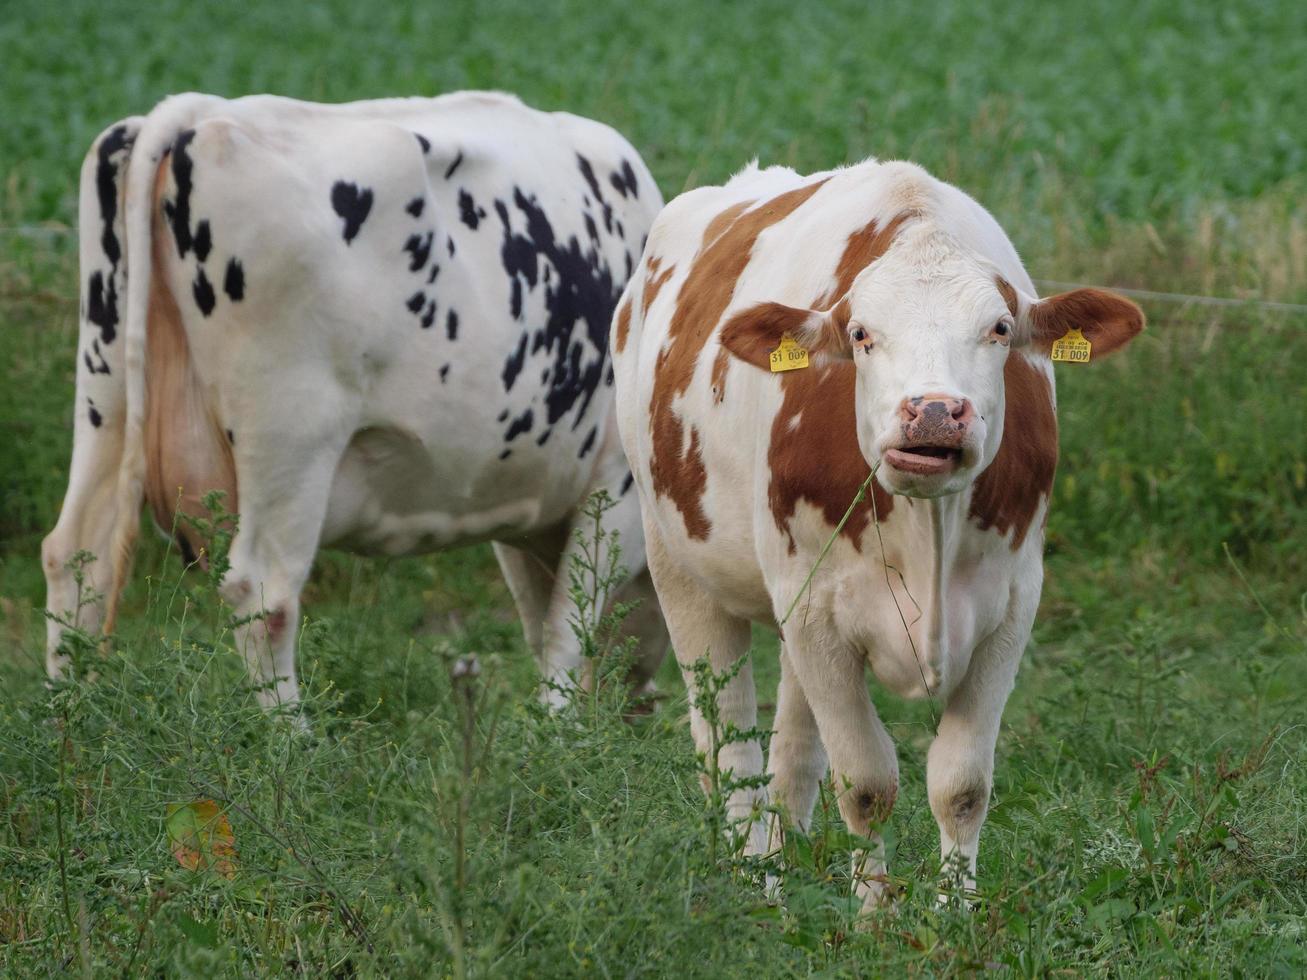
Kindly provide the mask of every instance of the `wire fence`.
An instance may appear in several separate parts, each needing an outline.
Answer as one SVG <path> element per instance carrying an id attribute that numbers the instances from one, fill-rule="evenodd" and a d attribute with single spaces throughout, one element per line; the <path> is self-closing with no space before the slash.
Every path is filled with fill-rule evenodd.
<path id="1" fill-rule="evenodd" d="M 1290 303 L 1254 298 L 1221 297 L 1114 286 L 1105 286 L 1048 279 L 1033 279 L 1034 283 L 1042 289 L 1063 290 L 1082 288 L 1107 288 L 1128 297 L 1153 302 L 1175 303 L 1207 307 L 1257 309 L 1297 315 L 1307 314 L 1307 304 Z M 62 225 L 19 225 L 15 226 L 0 226 L 0 236 L 55 239 L 73 235 L 77 229 Z"/>

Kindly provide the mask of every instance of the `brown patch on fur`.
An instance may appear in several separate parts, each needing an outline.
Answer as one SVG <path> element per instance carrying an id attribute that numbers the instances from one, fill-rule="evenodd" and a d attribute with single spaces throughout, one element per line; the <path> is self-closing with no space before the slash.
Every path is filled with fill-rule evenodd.
<path id="1" fill-rule="evenodd" d="M 974 482 L 969 514 L 983 530 L 992 528 L 1004 535 L 1013 530 L 1011 548 L 1014 552 L 1021 546 L 1043 498 L 1051 492 L 1057 463 L 1058 432 L 1051 387 L 1043 372 L 1021 354 L 1012 352 L 1005 365 L 1005 415 L 1003 439 L 995 458 Z"/>
<path id="2" fill-rule="evenodd" d="M 787 217 L 814 195 L 825 179 L 790 190 L 747 211 L 749 201 L 732 205 L 709 222 L 699 251 L 677 297 L 665 347 L 657 359 L 650 410 L 653 450 L 650 467 L 654 493 L 670 498 L 681 512 L 690 538 L 707 539 L 711 526 L 701 504 L 707 478 L 697 431 L 692 426 L 686 451 L 684 424 L 672 404 L 688 388 L 700 354 L 730 302 L 737 281 L 750 260 L 754 244 L 762 231 Z"/>
<path id="3" fill-rule="evenodd" d="M 625 346 L 630 326 L 632 300 L 629 295 L 618 308 L 614 321 L 615 333 L 615 349 L 617 353 L 621 353 Z"/>
<path id="4" fill-rule="evenodd" d="M 176 515 L 206 516 L 202 498 L 209 490 L 225 490 L 224 509 L 235 514 L 238 505 L 235 467 L 230 446 L 203 398 L 177 302 L 168 285 L 167 267 L 169 234 L 161 209 L 170 163 L 165 157 L 155 178 L 150 287 L 146 342 L 145 498 L 159 527 L 175 533 L 183 550 L 197 556 L 206 543 Z"/>
<path id="5" fill-rule="evenodd" d="M 833 361 L 819 368 L 787 372 L 781 376 L 783 403 L 773 422 L 768 461 L 770 469 L 769 503 L 778 528 L 790 535 L 790 552 L 796 546 L 789 526 L 801 498 L 818 507 L 831 528 L 837 525 L 871 471 L 857 440 L 855 403 L 856 369 L 851 361 Z M 849 236 L 835 274 L 835 283 L 813 305 L 819 309 L 835 304 L 830 320 L 843 336 L 852 312 L 846 295 L 858 274 L 887 251 L 901 227 L 913 215 L 903 212 L 881 228 L 874 220 Z M 870 496 L 853 511 L 841 532 L 858 548 L 874 514 L 881 521 L 893 511 L 894 497 L 873 480 Z"/>
<path id="6" fill-rule="evenodd" d="M 706 227 L 701 245 L 700 254 L 716 241 L 725 230 L 746 210 L 753 206 L 757 202 L 753 200 L 745 200 L 730 206 L 712 218 Z"/>
<path id="7" fill-rule="evenodd" d="M 658 257 L 651 257 L 648 262 L 648 268 L 646 273 L 642 299 L 643 303 L 643 311 L 646 316 L 659 293 L 674 273 L 675 265 L 669 265 L 658 274 L 661 261 Z"/>
<path id="8" fill-rule="evenodd" d="M 1015 319 L 1019 314 L 1019 304 L 1018 295 L 1014 287 L 1003 276 L 995 276 L 996 285 L 1005 302 L 1010 313 Z"/>
<path id="9" fill-rule="evenodd" d="M 715 403 L 721 403 L 725 398 L 725 380 L 730 360 L 730 352 L 724 347 L 719 347 L 718 351 L 713 363 L 711 375 L 712 389 Z"/>
<path id="10" fill-rule="evenodd" d="M 819 309 L 825 309 L 849 292 L 857 275 L 887 251 L 903 224 L 916 215 L 911 212 L 901 212 L 882 227 L 873 218 L 867 225 L 851 234 L 846 242 L 845 248 L 835 272 L 835 285 L 814 304 Z"/>
<path id="11" fill-rule="evenodd" d="M 819 508 L 830 527 L 837 525 L 871 471 L 857 440 L 855 404 L 856 370 L 850 362 L 838 361 L 819 367 L 788 372 L 782 376 L 783 404 L 773 420 L 768 458 L 770 473 L 768 500 L 777 528 L 790 535 L 790 552 L 796 551 L 789 525 L 801 499 Z M 841 532 L 860 550 L 861 536 L 871 523 L 874 505 L 869 497 L 855 508 Z M 894 498 L 873 480 L 871 487 L 877 519 L 884 520 L 894 507 Z"/>

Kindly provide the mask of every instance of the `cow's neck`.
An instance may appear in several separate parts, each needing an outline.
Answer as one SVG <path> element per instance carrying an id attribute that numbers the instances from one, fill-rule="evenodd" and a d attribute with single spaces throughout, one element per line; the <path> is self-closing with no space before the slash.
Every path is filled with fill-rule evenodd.
<path id="1" fill-rule="evenodd" d="M 943 679 L 940 672 L 948 652 L 948 624 L 951 577 L 950 572 L 957 558 L 960 533 L 966 514 L 966 494 L 953 494 L 945 497 L 930 499 L 902 498 L 905 506 L 895 506 L 894 518 L 903 517 L 898 529 L 895 551 L 902 557 L 896 564 L 900 570 L 910 570 L 910 578 L 902 581 L 910 595 L 909 605 L 901 605 L 901 612 L 911 626 L 910 631 L 930 687 L 933 691 Z M 890 571 L 891 578 L 897 578 L 896 571 Z"/>

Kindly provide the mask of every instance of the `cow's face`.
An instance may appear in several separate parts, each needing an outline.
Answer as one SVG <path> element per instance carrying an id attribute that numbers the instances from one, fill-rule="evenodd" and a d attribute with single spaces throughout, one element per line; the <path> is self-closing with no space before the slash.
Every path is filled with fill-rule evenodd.
<path id="1" fill-rule="evenodd" d="M 722 344 L 737 356 L 766 370 L 770 354 L 787 334 L 810 352 L 811 370 L 830 358 L 850 360 L 857 371 L 855 413 L 859 448 L 881 484 L 890 492 L 932 498 L 963 490 L 996 457 L 1005 423 L 1004 366 L 1012 351 L 1029 345 L 1044 353 L 1073 326 L 1082 331 L 1097 358 L 1127 343 L 1143 326 L 1143 313 L 1130 301 L 1102 290 L 1082 289 L 1040 301 L 1019 294 L 986 263 L 937 233 L 907 236 L 857 276 L 848 292 L 828 310 L 808 310 L 763 303 L 734 316 L 723 329 Z"/>
<path id="2" fill-rule="evenodd" d="M 956 248 L 928 239 L 905 242 L 863 271 L 830 319 L 828 349 L 850 358 L 857 372 L 856 399 L 857 438 L 864 457 L 878 468 L 878 481 L 891 492 L 930 497 L 961 491 L 993 458 L 1002 438 L 1004 415 L 1003 368 L 1017 334 L 1017 313 L 1009 308 L 992 272 Z"/>

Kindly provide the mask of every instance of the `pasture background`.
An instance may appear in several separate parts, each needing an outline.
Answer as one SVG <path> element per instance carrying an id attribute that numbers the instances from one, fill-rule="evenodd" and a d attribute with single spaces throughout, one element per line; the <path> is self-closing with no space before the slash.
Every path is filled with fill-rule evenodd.
<path id="1" fill-rule="evenodd" d="M 0 4 L 0 493 L 0 972 L 86 973 L 656 975 L 949 974 L 1002 966 L 1019 973 L 1302 975 L 1307 969 L 1307 850 L 1304 842 L 1307 487 L 1307 317 L 1258 309 L 1146 303 L 1151 331 L 1115 360 L 1058 372 L 1063 449 L 1051 520 L 1044 605 L 1000 736 L 992 814 L 981 842 L 981 907 L 971 915 L 935 907 L 930 889 L 937 835 L 923 792 L 930 710 L 875 694 L 899 747 L 903 787 L 891 829 L 908 893 L 896 913 L 854 932 L 839 824 L 822 816 L 795 858 L 784 912 L 766 906 L 746 873 L 708 847 L 712 836 L 674 669 L 664 670 L 659 710 L 629 725 L 608 698 L 556 719 L 531 704 L 532 669 L 487 548 L 383 564 L 324 554 L 307 592 L 301 662 L 316 736 L 297 739 L 252 709 L 212 588 L 151 539 L 141 551 L 119 641 L 95 686 L 49 693 L 43 686 L 39 538 L 55 521 L 70 454 L 76 291 L 74 224 L 79 159 L 101 128 L 176 91 L 269 92 L 325 101 L 492 86 L 616 125 L 642 152 L 666 194 L 725 178 L 751 157 L 813 170 L 867 155 L 914 158 L 994 210 L 1037 278 L 1307 303 L 1307 242 L 1302 115 L 1307 73 L 1307 4 L 1184 4 L 1106 0 L 1085 4 L 849 3 L 436 4 L 124 2 L 7 0 Z M 230 799 L 240 867 L 233 880 L 178 868 L 162 828 L 166 803 L 210 795 Z M 467 651 L 482 656 L 478 776 L 463 778 L 460 714 L 446 667 Z M 754 654 L 765 703 L 775 676 L 775 641 L 760 632 Z M 460 795 L 474 782 L 461 883 L 454 854 Z"/>

